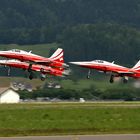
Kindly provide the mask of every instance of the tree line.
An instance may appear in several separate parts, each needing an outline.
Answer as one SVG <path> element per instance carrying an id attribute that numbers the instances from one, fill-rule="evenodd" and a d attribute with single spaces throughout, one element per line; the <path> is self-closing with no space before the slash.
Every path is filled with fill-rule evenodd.
<path id="1" fill-rule="evenodd" d="M 0 2 L 0 44 L 10 43 L 27 44 L 46 43 L 55 42 L 58 40 L 58 36 L 66 29 L 72 26 L 83 24 L 89 24 L 110 23 L 114 23 L 122 25 L 126 25 L 130 27 L 134 27 L 139 29 L 140 11 L 139 0 L 132 0 L 134 1 L 128 0 L 107 0 L 109 1 L 101 0 L 71 0 L 24 0 L 4 0 Z"/>
<path id="2" fill-rule="evenodd" d="M 91 87 L 91 88 L 81 90 L 69 89 L 52 89 L 38 90 L 31 92 L 24 91 L 20 91 L 20 98 L 24 100 L 27 99 L 32 99 L 36 100 L 38 97 L 42 97 L 44 98 L 46 97 L 50 99 L 50 100 L 54 98 L 60 99 L 63 100 L 80 100 L 78 99 L 83 98 L 87 100 L 127 100 L 131 101 L 134 100 L 140 100 L 139 89 L 129 88 L 124 90 L 124 89 L 119 88 L 115 89 L 116 88 L 112 89 L 100 90 L 96 88 Z"/>

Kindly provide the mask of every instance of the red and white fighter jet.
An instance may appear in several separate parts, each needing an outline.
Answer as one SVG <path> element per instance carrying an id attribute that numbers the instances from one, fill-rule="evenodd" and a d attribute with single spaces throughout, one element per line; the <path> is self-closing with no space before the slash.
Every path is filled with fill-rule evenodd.
<path id="1" fill-rule="evenodd" d="M 40 73 L 40 77 L 43 82 L 46 78 L 46 75 L 49 74 L 49 75 L 58 76 L 62 77 L 70 75 L 69 74 L 69 70 L 64 70 L 64 68 L 53 68 L 49 66 L 46 66 L 35 64 L 34 63 L 29 71 L 29 65 L 31 64 L 24 62 L 22 62 L 18 60 L 0 60 L 0 65 L 8 66 L 9 67 L 8 71 L 8 75 L 10 75 L 10 69 L 11 67 L 20 68 L 24 70 L 28 70 L 29 74 L 29 79 L 31 79 L 31 81 L 34 77 L 33 71 L 41 72 Z"/>
<path id="2" fill-rule="evenodd" d="M 113 61 L 112 63 L 110 62 L 109 62 L 101 60 L 94 60 L 94 61 L 78 62 L 69 62 L 72 64 L 78 65 L 78 66 L 86 68 L 93 69 L 104 72 L 105 73 L 110 72 L 111 74 L 110 79 L 110 83 L 113 83 L 114 82 L 114 78 L 117 77 L 123 77 L 123 82 L 126 83 L 127 83 L 128 79 L 128 77 L 137 78 L 135 79 L 140 78 L 140 61 L 138 61 L 136 65 L 132 68 L 130 68 L 124 67 L 116 64 L 115 65 Z M 88 79 L 90 75 L 90 69 L 87 76 Z"/>
<path id="3" fill-rule="evenodd" d="M 37 64 L 53 67 L 57 68 L 59 67 L 66 68 L 70 67 L 68 65 L 64 63 L 63 54 L 64 51 L 62 50 L 64 49 L 58 48 L 51 57 L 47 58 L 39 55 L 33 54 L 30 50 L 30 52 L 25 51 L 16 49 L 14 49 L 7 51 L 0 51 L 0 56 L 12 59 L 15 59 L 19 60 L 23 62 L 28 62 L 30 63 L 29 68 L 30 70 L 32 66 L 32 64 Z"/>

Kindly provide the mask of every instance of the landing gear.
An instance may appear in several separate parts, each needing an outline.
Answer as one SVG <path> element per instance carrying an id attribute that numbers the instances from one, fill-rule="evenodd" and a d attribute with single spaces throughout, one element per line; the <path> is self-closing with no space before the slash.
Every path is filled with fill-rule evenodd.
<path id="1" fill-rule="evenodd" d="M 128 77 L 124 76 L 126 77 L 123 77 L 123 83 L 127 83 L 128 81 Z"/>
<path id="2" fill-rule="evenodd" d="M 41 68 L 40 71 L 42 74 L 44 72 L 44 68 Z"/>
<path id="3" fill-rule="evenodd" d="M 40 77 L 41 81 L 45 81 L 46 78 L 42 77 L 41 78 Z"/>
<path id="4" fill-rule="evenodd" d="M 29 79 L 32 80 L 33 78 L 33 76 L 31 75 L 29 75 Z"/>
<path id="5" fill-rule="evenodd" d="M 114 81 L 114 75 L 111 75 L 110 79 L 110 83 L 113 83 Z"/>
<path id="6" fill-rule="evenodd" d="M 34 77 L 32 72 L 30 72 L 29 78 L 31 81 Z"/>
<path id="7" fill-rule="evenodd" d="M 11 71 L 11 67 L 9 67 L 7 73 L 8 76 L 10 76 Z"/>
<path id="8" fill-rule="evenodd" d="M 29 72 L 33 71 L 32 70 L 32 64 L 29 64 L 28 71 Z"/>
<path id="9" fill-rule="evenodd" d="M 46 75 L 45 74 L 41 74 L 41 78 L 40 76 L 41 81 L 45 81 L 46 77 Z"/>
<path id="10" fill-rule="evenodd" d="M 90 79 L 91 71 L 92 70 L 89 70 L 87 75 L 87 79 Z"/>

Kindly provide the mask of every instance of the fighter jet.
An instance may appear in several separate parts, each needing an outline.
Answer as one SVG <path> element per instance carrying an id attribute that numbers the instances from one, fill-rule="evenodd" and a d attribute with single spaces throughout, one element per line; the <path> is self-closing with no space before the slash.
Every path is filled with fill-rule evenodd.
<path id="1" fill-rule="evenodd" d="M 128 79 L 128 77 L 137 78 L 135 79 L 140 78 L 140 61 L 138 61 L 136 65 L 132 68 L 129 68 L 115 64 L 113 63 L 115 62 L 109 62 L 101 60 L 95 60 L 93 61 L 77 62 L 69 62 L 72 64 L 78 65 L 78 66 L 90 69 L 88 73 L 87 78 L 89 78 L 90 74 L 90 70 L 93 69 L 106 73 L 109 72 L 110 74 L 110 83 L 113 83 L 114 82 L 114 78 L 117 77 L 123 77 L 123 82 L 126 83 L 127 83 Z"/>
<path id="2" fill-rule="evenodd" d="M 20 68 L 27 71 L 28 73 L 29 71 L 29 79 L 31 79 L 31 81 L 34 77 L 33 71 L 40 72 L 40 78 L 43 82 L 45 80 L 47 75 L 60 76 L 62 77 L 70 75 L 69 74 L 69 70 L 65 70 L 64 68 L 53 68 L 49 66 L 47 66 L 35 64 L 32 65 L 31 69 L 29 69 L 29 65 L 31 64 L 24 62 L 22 62 L 18 60 L 0 60 L 0 65 L 4 65 L 4 66 L 8 67 L 8 75 L 10 75 L 10 70 L 12 67 L 19 68 Z"/>
<path id="3" fill-rule="evenodd" d="M 14 49 L 6 51 L 0 51 L 0 56 L 3 57 L 9 58 L 11 59 L 15 59 L 19 60 L 23 62 L 27 62 L 30 63 L 29 68 L 27 69 L 32 69 L 32 64 L 39 64 L 41 65 L 48 66 L 57 68 L 61 68 L 59 67 L 66 69 L 64 68 L 69 68 L 69 66 L 68 65 L 64 63 L 63 55 L 64 53 L 63 49 L 59 48 L 58 48 L 51 57 L 47 58 L 39 55 L 33 54 L 30 50 L 29 52 L 17 49 Z"/>

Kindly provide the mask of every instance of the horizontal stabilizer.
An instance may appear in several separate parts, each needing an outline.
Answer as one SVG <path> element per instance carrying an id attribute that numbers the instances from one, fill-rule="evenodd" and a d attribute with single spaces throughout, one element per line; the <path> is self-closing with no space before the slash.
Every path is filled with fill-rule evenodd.
<path id="1" fill-rule="evenodd" d="M 129 71 L 127 72 L 119 71 L 116 73 L 121 74 L 134 74 L 134 72 Z"/>

